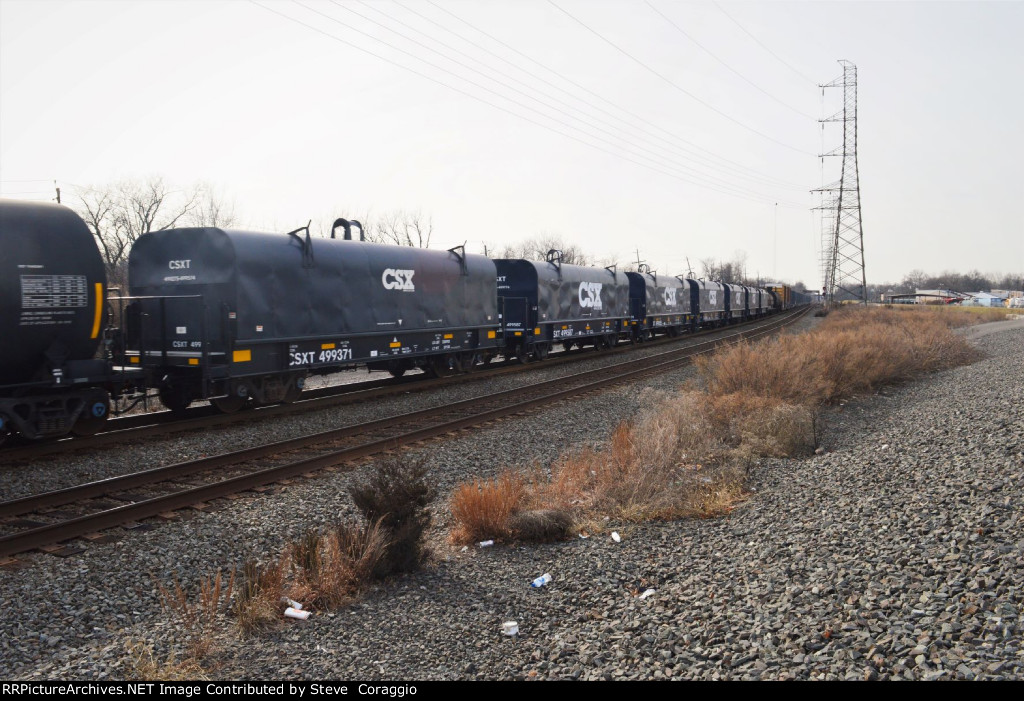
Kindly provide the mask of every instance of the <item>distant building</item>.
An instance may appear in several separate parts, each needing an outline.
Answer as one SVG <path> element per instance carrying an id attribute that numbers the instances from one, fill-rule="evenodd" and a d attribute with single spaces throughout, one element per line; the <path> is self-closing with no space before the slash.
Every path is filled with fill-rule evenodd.
<path id="1" fill-rule="evenodd" d="M 991 293 L 982 292 L 972 293 L 970 301 L 963 302 L 966 305 L 972 306 L 993 307 L 1000 307 L 1005 306 L 1006 298 L 995 295 Z"/>
<path id="2" fill-rule="evenodd" d="M 951 304 L 961 302 L 966 299 L 970 299 L 970 295 L 951 290 L 925 289 L 916 289 L 914 297 L 915 303 L 922 304 Z"/>
<path id="3" fill-rule="evenodd" d="M 1024 291 L 1020 290 L 1012 290 L 992 289 L 991 294 L 1007 299 L 1024 298 Z"/>

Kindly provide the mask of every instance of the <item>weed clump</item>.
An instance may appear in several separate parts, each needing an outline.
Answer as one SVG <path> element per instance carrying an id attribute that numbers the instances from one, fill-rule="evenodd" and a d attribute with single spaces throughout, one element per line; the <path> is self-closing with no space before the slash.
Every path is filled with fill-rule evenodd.
<path id="1" fill-rule="evenodd" d="M 521 509 L 526 493 L 525 481 L 521 475 L 511 472 L 506 472 L 492 480 L 475 479 L 456 488 L 451 501 L 451 511 L 457 525 L 451 539 L 459 544 L 492 539 L 504 540 L 511 537 L 513 528 L 511 521 L 514 514 Z"/>
<path id="2" fill-rule="evenodd" d="M 428 506 L 434 497 L 434 492 L 426 479 L 427 470 L 422 460 L 405 461 L 397 457 L 383 462 L 367 482 L 350 488 L 350 493 L 356 506 L 369 523 L 378 523 L 387 539 L 383 554 L 375 564 L 372 576 L 382 578 L 394 573 L 410 572 L 419 568 L 427 555 L 425 548 L 425 533 L 432 519 Z"/>

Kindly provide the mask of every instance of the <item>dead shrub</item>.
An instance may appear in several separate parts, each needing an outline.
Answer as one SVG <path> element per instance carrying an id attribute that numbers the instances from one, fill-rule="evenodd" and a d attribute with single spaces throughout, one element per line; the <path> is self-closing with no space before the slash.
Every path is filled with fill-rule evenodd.
<path id="1" fill-rule="evenodd" d="M 739 392 L 721 396 L 709 395 L 705 397 L 706 411 L 710 416 L 709 422 L 719 441 L 729 449 L 721 452 L 722 456 L 743 461 L 762 456 L 781 457 L 793 457 L 809 453 L 817 446 L 814 423 L 815 411 L 807 406 L 785 402 L 779 399 Z"/>
<path id="2" fill-rule="evenodd" d="M 509 531 L 514 539 L 521 542 L 550 542 L 563 540 L 570 535 L 574 524 L 572 514 L 566 511 L 554 509 L 532 509 L 513 513 L 508 521 Z"/>
<path id="3" fill-rule="evenodd" d="M 129 638 L 124 643 L 126 656 L 125 667 L 125 679 L 131 681 L 205 681 L 209 680 L 205 669 L 194 659 L 188 658 L 178 661 L 173 651 L 165 661 L 159 661 L 154 653 L 152 645 Z"/>
<path id="4" fill-rule="evenodd" d="M 426 556 L 425 545 L 425 533 L 431 521 L 429 505 L 434 497 L 434 492 L 426 480 L 426 468 L 422 460 L 407 461 L 396 457 L 383 462 L 366 483 L 349 488 L 356 506 L 369 524 L 378 522 L 387 537 L 387 544 L 383 556 L 377 560 L 374 569 L 374 578 L 383 578 L 390 574 L 413 571 L 419 568 Z"/>
<path id="5" fill-rule="evenodd" d="M 278 559 L 267 563 L 261 563 L 255 560 L 248 560 L 243 564 L 241 581 L 234 604 L 234 614 L 243 633 L 251 633 L 263 628 L 279 619 L 285 607 L 280 600 L 285 591 L 285 583 L 289 560 L 287 552 Z"/>
<path id="6" fill-rule="evenodd" d="M 855 394 L 875 391 L 880 386 L 910 379 L 921 374 L 970 362 L 977 356 L 964 338 L 951 332 L 939 313 L 910 314 L 881 309 L 844 308 L 831 315 L 814 331 L 800 335 L 787 335 L 771 341 L 754 344 L 740 344 L 698 360 L 697 365 L 711 395 L 724 395 L 742 393 L 811 405 L 834 402 Z"/>
<path id="7" fill-rule="evenodd" d="M 217 622 L 222 614 L 226 613 L 229 607 L 235 578 L 233 570 L 225 583 L 222 572 L 218 571 L 214 576 L 201 577 L 197 592 L 191 594 L 182 586 L 176 574 L 170 586 L 157 581 L 156 586 L 163 609 L 177 621 L 180 630 L 185 636 L 184 642 L 189 659 L 197 662 L 208 654 L 213 643 L 212 636 Z"/>
<path id="8" fill-rule="evenodd" d="M 707 470 L 693 471 L 684 476 L 678 490 L 681 502 L 677 505 L 680 517 L 712 518 L 730 513 L 736 506 L 744 501 L 749 493 L 746 487 L 746 472 L 733 464 Z"/>
<path id="9" fill-rule="evenodd" d="M 324 535 L 306 534 L 299 543 L 304 551 L 303 557 L 295 557 L 293 549 L 293 560 L 296 564 L 293 587 L 289 590 L 291 597 L 318 608 L 332 609 L 351 602 L 373 577 L 376 569 L 387 551 L 388 539 L 378 520 L 367 526 L 348 521 L 340 522 Z"/>
<path id="10" fill-rule="evenodd" d="M 526 493 L 523 476 L 512 472 L 506 472 L 492 480 L 478 480 L 458 486 L 453 494 L 451 504 L 452 515 L 456 525 L 451 536 L 454 543 L 467 543 L 491 539 L 507 539 L 513 534 L 509 519 L 521 506 Z"/>

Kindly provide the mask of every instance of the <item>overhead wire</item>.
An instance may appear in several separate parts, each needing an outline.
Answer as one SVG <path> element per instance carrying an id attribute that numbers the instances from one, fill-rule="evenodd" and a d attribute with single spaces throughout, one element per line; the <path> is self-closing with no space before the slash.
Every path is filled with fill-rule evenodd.
<path id="1" fill-rule="evenodd" d="M 683 157 L 693 159 L 702 167 L 767 185 L 802 191 L 805 186 L 785 181 L 775 176 L 763 173 L 729 160 L 662 128 L 643 117 L 609 100 L 540 62 L 446 9 L 428 0 L 434 7 L 494 42 L 517 54 L 567 83 L 628 115 L 635 123 L 620 116 L 583 97 L 571 93 L 564 88 L 510 60 L 500 54 L 406 5 L 394 0 L 399 7 L 463 41 L 571 98 L 648 136 L 647 143 L 657 143 Z M 661 136 L 642 125 L 647 124 L 669 137 Z M 611 121 L 600 119 L 602 123 L 612 126 Z M 672 139 L 686 145 L 678 146 Z M 712 155 L 707 157 L 701 150 Z M 592 118 L 599 119 L 591 113 Z M 370 4 L 362 0 L 364 5 Z"/>
<path id="2" fill-rule="evenodd" d="M 546 103 L 535 95 L 504 84 L 476 68 L 456 60 L 408 36 L 359 13 L 348 7 L 340 5 L 336 0 L 332 0 L 332 3 L 351 13 L 387 30 L 438 55 L 501 85 L 541 105 L 613 138 L 619 138 L 618 134 L 591 123 L 581 117 L 578 109 L 573 113 Z M 746 190 L 750 188 L 741 188 L 735 183 L 704 172 L 689 163 L 680 162 L 652 149 L 633 144 L 633 148 L 646 152 L 649 156 L 640 156 L 659 162 L 664 166 L 677 168 L 690 173 L 695 177 L 708 178 L 726 187 Z M 487 68 L 506 78 L 571 109 L 576 109 L 571 105 L 556 97 L 535 88 L 506 73 L 489 66 Z M 375 12 L 413 31 L 426 35 L 421 31 L 377 8 L 370 6 Z M 436 42 L 470 60 L 479 60 L 474 57 L 438 39 L 431 37 Z M 579 128 L 565 122 L 557 121 L 570 128 Z M 614 125 L 605 120 L 599 120 L 615 129 Z M 589 135 L 611 145 L 615 143 Z M 804 187 L 794 188 L 803 191 Z M 369 6 L 365 1 L 363 5 Z M 649 140 L 645 139 L 649 143 L 653 143 Z"/>
<path id="3" fill-rule="evenodd" d="M 769 201 L 769 197 L 760 193 L 742 194 L 733 186 L 732 191 L 710 184 L 692 180 L 693 179 L 662 169 L 658 164 L 652 165 L 609 150 L 586 140 L 514 111 L 425 73 L 381 55 L 302 20 L 262 4 L 256 0 L 249 0 L 252 4 L 331 39 L 463 95 L 535 125 L 608 154 L 670 177 L 707 189 L 743 199 L 760 202 Z M 521 104 L 488 88 L 419 57 L 388 42 L 366 33 L 338 19 L 305 5 L 297 0 L 292 0 L 296 5 L 363 35 L 435 68 L 493 94 L 522 108 Z M 542 117 L 563 123 L 547 115 L 540 113 Z M 796 203 L 786 202 L 788 207 L 797 207 Z M 597 138 L 587 134 L 591 138 Z"/>
<path id="4" fill-rule="evenodd" d="M 672 26 L 681 34 L 731 72 L 766 96 L 790 110 L 806 118 L 816 121 L 815 117 L 789 104 L 751 80 L 728 64 L 687 32 L 674 21 L 657 8 L 648 0 L 644 0 L 645 4 Z"/>
<path id="5" fill-rule="evenodd" d="M 704 100 L 639 59 L 600 33 L 560 6 L 553 0 L 547 0 L 550 4 L 568 17 L 606 43 L 678 91 L 731 122 L 754 134 L 785 148 L 807 155 L 815 155 L 810 152 L 777 139 L 739 120 Z"/>
<path id="6" fill-rule="evenodd" d="M 783 59 L 770 48 L 758 39 L 754 34 L 749 31 L 725 10 L 717 1 L 713 0 L 713 4 L 732 22 L 762 48 L 784 65 L 804 80 L 812 84 L 817 85 L 817 81 L 808 77 Z"/>
<path id="7" fill-rule="evenodd" d="M 721 168 L 716 161 L 728 164 L 738 171 L 745 171 L 766 179 L 778 182 L 788 187 L 801 188 L 802 186 L 780 180 L 775 176 L 759 171 L 736 161 L 727 158 L 674 133 L 623 106 L 612 101 L 565 75 L 540 62 L 492 34 L 475 25 L 432 0 L 425 0 L 429 4 L 499 45 L 541 68 L 585 93 L 676 140 L 692 148 L 691 155 L 707 160 L 709 164 Z M 623 119 L 579 97 L 576 98 L 609 115 L 621 120 Z M 416 13 L 412 9 L 398 3 L 410 11 Z M 650 135 L 650 130 L 643 130 Z M 449 28 L 441 27 L 450 32 Z M 550 81 L 544 81 L 551 85 Z"/>

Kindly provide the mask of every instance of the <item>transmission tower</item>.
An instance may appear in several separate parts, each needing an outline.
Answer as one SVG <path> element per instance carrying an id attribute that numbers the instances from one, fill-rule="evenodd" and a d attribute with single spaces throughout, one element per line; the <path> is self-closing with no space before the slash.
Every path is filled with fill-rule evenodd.
<path id="1" fill-rule="evenodd" d="M 853 299 L 867 303 L 857 151 L 857 70 L 853 63 L 841 59 L 844 74 L 819 88 L 843 88 L 843 109 L 836 114 L 820 121 L 824 123 L 837 122 L 843 125 L 843 145 L 820 157 L 841 157 L 843 161 L 839 181 L 815 190 L 821 194 L 820 209 L 822 213 L 822 292 L 826 305 L 831 307 L 843 299 Z"/>

